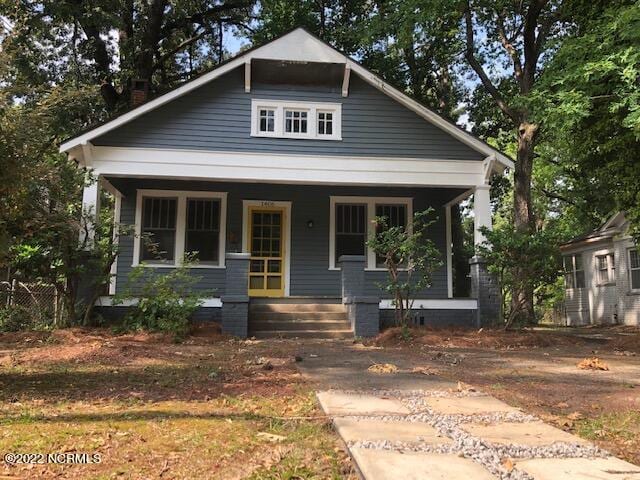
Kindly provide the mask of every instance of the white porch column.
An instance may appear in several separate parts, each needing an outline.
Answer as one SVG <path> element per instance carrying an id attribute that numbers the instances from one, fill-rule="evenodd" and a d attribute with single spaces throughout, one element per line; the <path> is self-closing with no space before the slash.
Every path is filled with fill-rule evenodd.
<path id="1" fill-rule="evenodd" d="M 474 245 L 476 247 L 486 241 L 486 237 L 480 231 L 481 227 L 485 227 L 491 230 L 492 226 L 491 210 L 490 201 L 490 185 L 479 185 L 475 187 L 474 194 Z"/>
<path id="2" fill-rule="evenodd" d="M 114 194 L 114 216 L 113 220 L 114 224 L 113 235 L 113 239 L 114 245 L 118 245 L 119 241 L 120 219 L 121 213 L 122 195 L 119 191 Z M 117 269 L 118 258 L 116 257 L 111 267 L 110 274 L 109 291 L 109 295 L 115 295 L 116 291 L 116 287 Z"/>
<path id="3" fill-rule="evenodd" d="M 95 234 L 95 224 L 97 221 L 97 215 L 100 209 L 100 181 L 96 179 L 96 181 L 84 187 L 82 203 L 82 213 L 83 229 L 80 234 L 80 242 L 82 243 L 86 241 L 88 245 L 92 242 Z"/>

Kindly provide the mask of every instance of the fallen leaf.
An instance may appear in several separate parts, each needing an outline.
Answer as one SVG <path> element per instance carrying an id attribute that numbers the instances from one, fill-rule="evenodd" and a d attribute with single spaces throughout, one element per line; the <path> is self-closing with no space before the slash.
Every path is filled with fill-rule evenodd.
<path id="1" fill-rule="evenodd" d="M 586 358 L 577 364 L 577 368 L 585 370 L 599 370 L 608 371 L 609 369 L 607 364 L 597 357 L 589 357 L 591 358 Z"/>
<path id="2" fill-rule="evenodd" d="M 267 441 L 275 443 L 280 442 L 286 440 L 286 437 L 284 436 L 273 434 L 266 432 L 258 432 L 257 435 L 258 437 L 266 439 Z"/>
<path id="3" fill-rule="evenodd" d="M 388 373 L 397 373 L 398 369 L 396 365 L 387 363 L 383 363 L 385 364 L 374 364 L 369 367 L 368 370 L 369 371 L 373 373 L 379 373 L 377 374 Z"/>

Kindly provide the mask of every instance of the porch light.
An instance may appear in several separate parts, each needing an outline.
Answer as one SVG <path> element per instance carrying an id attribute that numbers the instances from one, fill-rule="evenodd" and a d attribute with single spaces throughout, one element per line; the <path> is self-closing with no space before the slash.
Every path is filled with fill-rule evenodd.
<path id="1" fill-rule="evenodd" d="M 313 220 L 308 220 L 307 223 L 307 227 L 309 228 L 313 228 L 314 224 Z"/>

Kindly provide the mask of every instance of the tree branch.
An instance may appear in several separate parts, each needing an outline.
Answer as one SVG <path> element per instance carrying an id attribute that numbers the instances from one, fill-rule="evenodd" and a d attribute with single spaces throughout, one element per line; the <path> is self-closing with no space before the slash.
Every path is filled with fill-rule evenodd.
<path id="1" fill-rule="evenodd" d="M 533 85 L 538 61 L 542 44 L 537 41 L 536 34 L 538 27 L 538 20 L 543 9 L 547 4 L 549 0 L 535 0 L 530 5 L 525 17 L 523 35 L 524 57 L 523 79 L 521 93 L 529 93 Z"/>
<path id="2" fill-rule="evenodd" d="M 497 20 L 496 21 L 498 29 L 498 35 L 503 46 L 512 60 L 516 80 L 520 85 L 522 82 L 522 74 L 523 76 L 520 54 L 513 44 L 514 40 L 507 37 L 504 20 L 504 16 L 498 11 L 496 11 Z"/>
<path id="3" fill-rule="evenodd" d="M 474 48 L 475 42 L 473 28 L 473 22 L 470 3 L 467 1 L 464 13 L 466 29 L 466 50 L 465 57 L 472 68 L 479 77 L 483 85 L 487 90 L 503 113 L 516 123 L 519 122 L 518 115 L 506 102 L 504 98 L 492 82 L 475 56 Z"/>

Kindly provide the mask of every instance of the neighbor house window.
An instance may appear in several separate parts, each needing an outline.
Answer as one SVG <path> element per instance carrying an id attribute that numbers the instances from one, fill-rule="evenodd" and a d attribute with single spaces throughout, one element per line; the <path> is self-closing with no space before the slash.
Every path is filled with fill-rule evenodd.
<path id="1" fill-rule="evenodd" d="M 377 204 L 376 207 L 375 216 L 381 218 L 385 218 L 385 223 L 377 225 L 377 229 L 378 233 L 388 228 L 400 227 L 405 228 L 407 227 L 407 209 L 406 205 L 391 204 L 387 205 L 383 204 Z M 381 268 L 385 267 L 385 257 L 376 254 L 376 267 Z"/>
<path id="2" fill-rule="evenodd" d="M 263 133 L 271 132 L 275 132 L 275 109 L 259 109 L 259 131 Z"/>
<path id="3" fill-rule="evenodd" d="M 285 133 L 307 133 L 308 115 L 308 111 L 290 110 L 285 110 Z"/>
<path id="4" fill-rule="evenodd" d="M 177 198 L 171 198 L 143 197 L 141 235 L 143 246 L 141 253 L 141 260 L 155 262 L 166 262 L 174 260 L 176 239 L 176 224 Z"/>
<path id="5" fill-rule="evenodd" d="M 318 112 L 318 119 L 317 123 L 318 127 L 318 135 L 333 135 L 333 115 L 331 112 L 327 112 L 321 111 L 323 112 Z"/>
<path id="6" fill-rule="evenodd" d="M 582 257 L 581 253 L 576 255 L 570 255 L 563 257 L 564 270 L 565 274 L 565 284 L 567 289 L 581 288 L 585 288 L 585 275 L 582 263 Z"/>
<path id="7" fill-rule="evenodd" d="M 342 255 L 365 255 L 366 251 L 367 221 L 367 206 L 359 204 L 335 204 L 335 258 L 337 263 Z"/>
<path id="8" fill-rule="evenodd" d="M 311 102 L 253 99 L 252 103 L 251 126 L 251 135 L 278 138 L 314 139 L 329 140 L 341 140 L 341 103 L 319 103 Z"/>
<path id="9" fill-rule="evenodd" d="M 596 262 L 597 276 L 598 284 L 602 285 L 615 283 L 615 258 L 613 253 L 608 254 L 596 256 Z"/>
<path id="10" fill-rule="evenodd" d="M 194 267 L 211 267 L 224 266 L 224 250 L 226 211 L 226 193 L 212 192 L 196 192 L 149 190 L 138 190 L 136 214 L 136 234 L 134 238 L 134 266 L 142 263 L 152 266 L 173 266 L 181 264 L 186 255 L 191 256 L 197 261 Z"/>
<path id="11" fill-rule="evenodd" d="M 193 253 L 198 261 L 207 264 L 218 264 L 219 260 L 220 226 L 220 199 L 197 199 L 189 198 L 187 201 L 187 213 L 185 247 L 185 251 Z"/>
<path id="12" fill-rule="evenodd" d="M 637 249 L 629 249 L 629 262 L 630 278 L 631 290 L 640 290 L 640 255 Z"/>
<path id="13" fill-rule="evenodd" d="M 410 228 L 408 221 L 412 214 L 412 198 L 400 197 L 353 197 L 349 196 L 339 197 L 330 197 L 330 232 L 329 269 L 339 268 L 338 261 L 341 255 L 365 255 L 365 267 L 369 269 L 384 269 L 384 259 L 376 257 L 375 252 L 367 246 L 367 239 L 376 233 L 375 217 L 387 217 L 388 226 Z"/>

